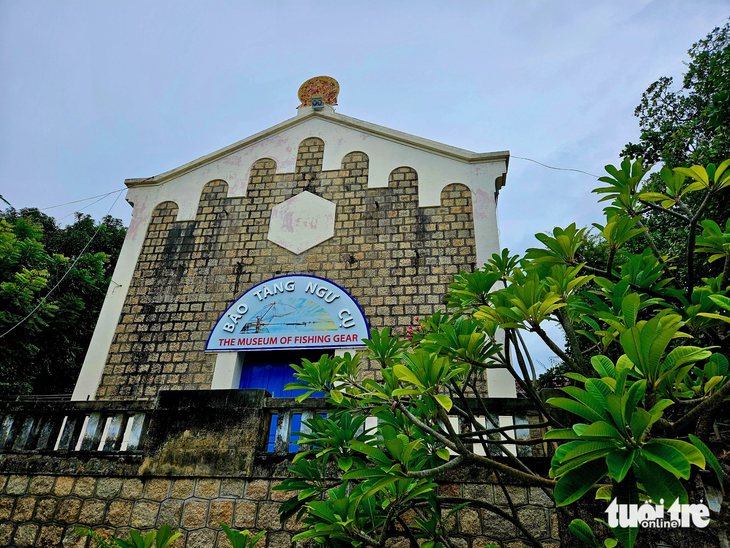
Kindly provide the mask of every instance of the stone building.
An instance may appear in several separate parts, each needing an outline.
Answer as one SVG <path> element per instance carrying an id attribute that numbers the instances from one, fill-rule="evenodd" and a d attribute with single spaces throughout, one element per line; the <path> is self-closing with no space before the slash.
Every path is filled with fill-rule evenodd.
<path id="1" fill-rule="evenodd" d="M 482 264 L 499 249 L 496 213 L 498 192 L 505 183 L 509 153 L 473 153 L 335 113 L 339 85 L 333 79 L 320 76 L 301 86 L 296 117 L 156 177 L 126 180 L 133 217 L 96 329 L 71 401 L 11 402 L 0 409 L 0 545 L 72 546 L 80 543 L 70 534 L 75 522 L 121 536 L 130 528 L 145 529 L 169 522 L 184 533 L 177 545 L 189 547 L 227 545 L 218 523 L 268 531 L 264 548 L 289 547 L 296 523 L 278 524 L 277 507 L 288 495 L 270 489 L 285 476 L 291 450 L 290 433 L 326 403 L 317 397 L 296 406 L 282 386 L 292 378 L 288 364 L 304 357 L 360 350 L 371 328 L 389 327 L 402 333 L 412 320 L 443 309 L 443 298 L 454 275 Z M 480 548 L 490 542 L 510 547 L 517 537 L 513 527 L 481 510 L 465 509 L 460 513 L 454 534 L 460 548 Z M 542 492 L 514 486 L 515 499 L 538 538 L 557 538 L 555 516 Z M 485 390 L 491 398 L 502 398 L 500 424 L 528 423 L 509 376 L 498 370 L 487 376 Z M 443 484 L 446 491 L 479 496 L 500 505 L 501 492 L 483 478 L 469 477 Z M 377 376 L 377 369 L 367 369 L 364 375 Z"/>

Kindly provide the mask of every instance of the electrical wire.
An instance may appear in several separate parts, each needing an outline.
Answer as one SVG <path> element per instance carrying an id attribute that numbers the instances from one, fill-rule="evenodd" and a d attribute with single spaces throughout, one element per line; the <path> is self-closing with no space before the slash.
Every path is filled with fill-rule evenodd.
<path id="1" fill-rule="evenodd" d="M 104 200 L 108 195 L 109 194 L 107 194 L 95 201 L 77 210 L 62 217 L 56 219 L 57 223 L 58 222 L 64 219 L 82 211 Z M 116 192 L 120 192 L 125 189 L 123 189 Z"/>
<path id="2" fill-rule="evenodd" d="M 599 176 L 582 170 L 570 168 L 563 168 L 551 166 L 545 164 L 533 159 L 514 155 L 509 156 L 513 158 L 529 161 L 550 169 L 556 170 L 578 172 L 593 177 L 598 178 Z M 103 198 L 110 195 L 127 189 L 127 187 L 103 194 L 89 197 L 43 208 L 39 208 L 38 211 L 43 211 L 90 200 L 97 198 Z M 99 200 L 81 209 L 83 209 L 101 201 Z M 66 216 L 56 220 L 62 219 L 71 215 L 66 215 Z M 145 180 L 153 178 L 152 176 Z"/>
<path id="3" fill-rule="evenodd" d="M 555 170 L 568 171 L 576 172 L 580 173 L 585 174 L 592 177 L 599 178 L 600 176 L 581 170 L 577 169 L 569 168 L 563 168 L 550 166 L 542 163 L 533 159 L 511 155 L 510 156 L 511 158 L 515 158 L 530 161 L 534 163 L 538 164 L 544 167 Z"/>
<path id="4" fill-rule="evenodd" d="M 545 164 L 533 159 L 514 155 L 510 155 L 510 158 L 514 158 L 529 161 L 550 169 L 576 172 L 588 175 L 592 177 L 598 178 L 599 176 L 582 170 L 570 168 L 563 168 L 551 166 Z M 127 189 L 127 187 L 103 194 L 89 197 L 43 208 L 39 208 L 38 211 L 43 211 L 90 200 L 97 198 L 103 198 L 110 195 Z M 152 176 L 145 180 L 153 178 Z"/>
<path id="5" fill-rule="evenodd" d="M 43 208 L 38 208 L 38 211 L 44 211 L 50 209 L 61 207 L 90 200 L 97 198 L 103 198 L 112 194 L 123 191 L 128 189 L 128 186 L 120 189 L 103 194 L 89 197 L 82 199 L 72 201 L 61 204 L 50 206 Z M 138 184 L 144 183 L 149 180 L 154 178 L 156 176 L 152 176 L 143 180 L 135 182 Z M 0 195 L 0 200 L 4 201 L 11 207 L 13 207 L 8 201 L 4 199 L 2 195 Z"/>
<path id="6" fill-rule="evenodd" d="M 96 198 L 102 198 L 123 190 L 126 190 L 126 186 L 125 188 L 120 189 L 103 194 L 90 197 L 61 204 L 47 207 L 38 209 L 39 211 L 43 211 L 72 204 L 87 201 Z"/>
<path id="7" fill-rule="evenodd" d="M 0 335 L 0 339 L 1 339 L 28 320 L 46 301 L 53 291 L 62 283 L 65 278 L 73 269 L 75 265 L 81 258 L 88 247 L 95 238 L 104 224 L 100 223 L 97 229 L 76 258 L 61 278 L 51 290 L 44 296 L 36 307 L 25 317 L 4 333 Z M 118 192 L 118 194 L 108 211 L 107 216 L 109 214 L 121 195 L 121 191 L 126 189 L 121 189 L 114 192 Z"/>
<path id="8" fill-rule="evenodd" d="M 97 198 L 103 198 L 110 195 L 127 189 L 127 187 L 103 194 L 89 197 L 60 204 L 37 209 L 43 211 L 90 200 Z M 599 176 L 582 170 L 570 168 L 563 168 L 550 166 L 530 158 L 510 155 L 511 158 L 515 158 L 532 162 L 547 168 L 555 170 L 570 171 L 576 172 L 588 175 L 592 177 L 598 178 Z M 147 179 L 153 178 L 151 177 Z"/>

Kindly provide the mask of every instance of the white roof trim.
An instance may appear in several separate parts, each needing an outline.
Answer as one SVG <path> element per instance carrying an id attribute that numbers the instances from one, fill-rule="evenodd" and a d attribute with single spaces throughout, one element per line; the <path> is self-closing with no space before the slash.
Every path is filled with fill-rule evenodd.
<path id="1" fill-rule="evenodd" d="M 217 160 L 280 132 L 305 122 L 310 119 L 316 117 L 322 118 L 332 123 L 357 129 L 402 144 L 443 156 L 466 163 L 480 163 L 500 161 L 509 161 L 509 151 L 504 151 L 484 153 L 476 153 L 364 121 L 333 112 L 319 111 L 312 111 L 309 113 L 296 116 L 237 142 L 178 167 L 153 177 L 125 179 L 125 184 L 129 187 L 153 185 L 162 183 Z"/>

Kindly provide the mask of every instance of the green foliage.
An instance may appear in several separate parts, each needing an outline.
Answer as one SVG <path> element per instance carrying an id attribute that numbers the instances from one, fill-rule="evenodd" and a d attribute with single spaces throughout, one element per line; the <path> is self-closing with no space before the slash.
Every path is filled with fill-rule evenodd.
<path id="1" fill-rule="evenodd" d="M 387 368 L 395 360 L 401 356 L 401 352 L 408 344 L 404 341 L 400 341 L 398 336 L 391 336 L 390 328 L 385 328 L 381 331 L 374 331 L 370 340 L 365 341 L 368 348 L 372 353 L 374 359 L 376 359 L 382 367 Z"/>
<path id="2" fill-rule="evenodd" d="M 640 198 L 638 191 L 640 183 L 649 170 L 644 168 L 640 159 L 631 163 L 628 159 L 624 159 L 619 169 L 611 165 L 604 167 L 610 176 L 599 177 L 599 181 L 607 183 L 608 186 L 596 188 L 592 192 L 605 195 L 598 202 L 610 201 L 611 205 L 604 210 L 609 218 L 613 219 L 614 215 L 627 213 L 633 218 Z"/>
<path id="3" fill-rule="evenodd" d="M 696 253 L 710 253 L 711 255 L 707 261 L 711 263 L 720 259 L 727 259 L 730 254 L 730 218 L 728 218 L 724 233 L 714 221 L 710 220 L 706 220 L 700 223 L 703 228 L 702 235 L 696 239 L 697 246 Z"/>
<path id="4" fill-rule="evenodd" d="M 554 229 L 552 235 L 544 234 L 536 234 L 535 236 L 540 242 L 544 244 L 545 248 L 531 248 L 527 250 L 526 258 L 533 261 L 537 265 L 545 264 L 549 265 L 558 264 L 562 264 L 573 265 L 577 263 L 576 258 L 576 254 L 580 246 L 584 240 L 587 229 L 577 229 L 575 222 L 564 229 L 557 227 Z"/>
<path id="5" fill-rule="evenodd" d="M 663 410 L 674 403 L 668 399 L 657 400 L 647 411 L 647 378 L 631 381 L 628 376 L 638 377 L 635 364 L 624 354 L 615 366 L 606 356 L 594 356 L 590 362 L 600 378 L 585 379 L 585 391 L 574 386 L 561 389 L 572 398 L 553 398 L 547 402 L 577 415 L 589 422 L 573 424 L 572 428 L 551 430 L 543 438 L 571 440 L 560 447 L 552 459 L 551 476 L 560 478 L 555 490 L 556 503 L 560 506 L 577 501 L 606 475 L 616 484 L 623 484 L 621 488 L 638 490 L 640 485 L 646 497 L 655 501 L 679 499 L 683 504 L 688 501 L 687 492 L 678 479 L 688 479 L 691 465 L 705 469 L 705 459 L 701 451 L 689 443 L 673 439 L 649 438 L 649 432 L 653 424 L 663 417 Z M 704 359 L 696 352 L 691 352 L 682 359 L 671 360 L 667 355 L 670 365 L 663 368 L 668 373 L 688 362 Z M 674 352 L 688 347 L 678 347 Z"/>
<path id="6" fill-rule="evenodd" d="M 570 522 L 569 528 L 570 532 L 578 539 L 582 542 L 583 546 L 590 548 L 601 548 L 600 542 L 596 539 L 595 535 L 588 525 L 582 519 L 575 519 Z M 617 544 L 617 540 L 612 538 L 607 538 L 603 545 L 607 548 L 614 548 Z"/>
<path id="7" fill-rule="evenodd" d="M 326 387 L 325 391 L 338 403 L 342 401 L 342 395 L 336 388 L 339 382 L 356 371 L 359 359 L 358 355 L 352 356 L 348 352 L 344 358 L 332 358 L 324 354 L 319 362 L 313 363 L 305 359 L 300 366 L 292 363 L 291 367 L 298 373 L 294 377 L 301 382 L 290 383 L 285 386 L 285 390 L 307 390 L 309 391 L 297 397 L 297 401 L 302 401 L 313 394 L 317 390 L 311 390 L 312 386 Z"/>
<path id="8" fill-rule="evenodd" d="M 280 508 L 282 521 L 297 516 L 305 529 L 296 539 L 312 539 L 329 546 L 366 546 L 381 548 L 398 526 L 408 534 L 412 545 L 448 546 L 449 522 L 445 517 L 470 503 L 513 523 L 532 546 L 541 546 L 525 527 L 514 507 L 504 510 L 481 501 L 438 495 L 434 479 L 464 465 L 484 468 L 499 479 L 509 476 L 551 494 L 559 507 L 575 505 L 583 496 L 635 505 L 647 499 L 688 501 L 693 487 L 690 476 L 708 467 L 703 479 L 725 489 L 728 479 L 721 459 L 730 452 L 726 441 L 713 433 L 730 399 L 729 353 L 730 293 L 730 140 L 726 125 L 730 87 L 730 23 L 693 46 L 682 92 L 671 92 L 671 79 L 661 79 L 647 90 L 637 111 L 642 130 L 640 143 L 627 145 L 621 166 L 608 166 L 595 191 L 605 205 L 605 221 L 594 224 L 598 234 L 572 224 L 535 236 L 542 246 L 528 249 L 522 258 L 505 249 L 476 271 L 457 274 L 445 299 L 450 310 L 427 317 L 403 339 L 389 329 L 372 332 L 367 357 L 381 367 L 374 378 L 363 378 L 359 362 L 351 357 L 326 358 L 297 368 L 295 387 L 329 394 L 333 403 L 327 417 L 310 420 L 289 478 L 275 489 L 297 493 Z M 543 439 L 517 440 L 512 430 L 495 427 L 500 422 L 484 393 L 484 374 L 498 368 L 509 374 L 549 427 Z M 564 396 L 547 399 L 521 332 L 534 332 L 561 360 L 549 383 L 562 389 Z M 553 450 L 549 477 L 537 475 L 520 457 L 524 445 L 546 443 Z M 641 532 L 635 528 L 616 528 L 603 545 L 632 547 Z M 601 546 L 587 523 L 575 518 L 568 529 L 586 546 Z M 544 328 L 546 322 L 558 323 L 565 333 L 567 348 L 553 341 Z M 664 162 L 662 169 L 652 171 L 651 163 Z M 507 448 L 519 442 L 517 455 Z"/>
<path id="9" fill-rule="evenodd" d="M 690 184 L 685 190 L 685 192 L 692 192 L 700 190 L 706 190 L 711 193 L 717 192 L 730 186 L 730 173 L 727 169 L 730 165 L 730 159 L 724 161 L 717 167 L 711 163 L 705 168 L 699 165 L 695 165 L 687 168 L 681 167 L 675 168 L 675 172 L 692 178 L 695 182 Z"/>
<path id="10" fill-rule="evenodd" d="M 182 535 L 168 525 L 164 524 L 157 530 L 152 530 L 144 534 L 134 530 L 129 530 L 129 539 L 124 539 L 113 537 L 108 539 L 102 536 L 90 529 L 76 525 L 73 532 L 78 536 L 86 536 L 90 537 L 96 548 L 169 548 L 173 542 Z"/>
<path id="11" fill-rule="evenodd" d="M 727 123 L 730 88 L 730 22 L 721 27 L 714 29 L 706 38 L 695 43 L 689 51 L 689 60 L 681 89 L 674 92 L 672 78 L 662 78 L 648 88 L 636 110 L 641 129 L 641 137 L 638 143 L 628 143 L 621 155 L 629 158 L 644 158 L 651 162 L 664 162 L 665 168 L 647 178 L 639 190 L 642 203 L 648 204 L 643 221 L 656 244 L 670 256 L 691 253 L 686 243 L 692 240 L 692 231 L 687 222 L 688 211 L 702 209 L 702 218 L 724 226 L 730 214 L 730 201 L 718 193 L 705 194 L 692 191 L 700 187 L 696 184 L 684 184 L 684 173 L 673 173 L 670 168 L 679 167 L 690 169 L 694 166 L 718 165 L 730 156 L 730 134 Z M 699 262 L 699 265 L 678 265 L 674 278 L 682 285 L 704 277 L 716 277 L 720 272 L 718 263 Z M 679 215 L 662 213 L 661 208 L 676 210 Z M 632 244 L 632 251 L 637 252 L 640 248 Z M 657 202 L 662 206 L 653 210 Z"/>
<path id="12" fill-rule="evenodd" d="M 60 229 L 53 219 L 34 210 L 8 210 L 0 222 L 0 334 L 12 330 L 0 340 L 0 393 L 18 394 L 31 393 L 69 393 L 73 387 L 109 284 L 112 268 L 110 257 L 117 257 L 125 232 L 119 220 L 106 218 L 100 229 L 89 216 L 78 216 L 76 223 Z M 100 232 L 82 256 L 80 252 L 98 228 Z M 26 322 L 17 325 L 30 314 Z M 49 295 L 49 291 L 57 285 L 56 289 Z"/>
<path id="13" fill-rule="evenodd" d="M 450 291 L 447 297 L 447 302 L 450 306 L 462 309 L 468 309 L 472 307 L 482 305 L 488 303 L 489 293 L 496 282 L 509 276 L 509 273 L 514 267 L 508 257 L 493 255 L 493 259 L 502 262 L 500 272 L 486 272 L 482 270 L 478 270 L 472 273 L 463 272 L 455 276 L 454 281 L 449 286 Z"/>
<path id="14" fill-rule="evenodd" d="M 240 531 L 230 529 L 227 525 L 221 522 L 220 525 L 231 544 L 233 548 L 254 548 L 258 542 L 266 533 L 265 529 L 252 537 L 248 530 Z"/>
<path id="15" fill-rule="evenodd" d="M 296 517 L 305 529 L 296 537 L 334 546 L 381 546 L 406 513 L 416 513 L 409 528 L 412 542 L 445 546 L 450 532 L 447 516 L 469 503 L 484 505 L 483 501 L 440 497 L 434 480 L 441 474 L 467 463 L 549 490 L 559 507 L 573 504 L 586 496 L 635 503 L 645 499 L 689 501 L 688 481 L 693 470 L 709 466 L 721 488 L 726 481 L 709 439 L 715 409 L 730 397 L 727 333 L 722 331 L 730 301 L 723 276 L 704 279 L 690 290 L 676 285 L 672 272 L 675 259 L 661 254 L 639 221 L 640 187 L 647 172 L 640 161 L 624 162 L 620 168 L 608 167 L 600 192 L 608 203 L 606 225 L 597 225 L 612 259 L 600 269 L 580 260 L 587 232 L 573 225 L 536 236 L 546 247 L 530 249 L 523 258 L 503 251 L 477 271 L 457 275 L 446 299 L 453 311 L 421 319 L 419 329 L 402 339 L 389 329 L 373 330 L 366 357 L 380 366 L 380 380 L 362 377 L 358 356 L 329 357 L 295 366 L 295 382 L 286 387 L 306 390 L 300 401 L 320 391 L 331 396 L 331 414 L 308 420 L 289 477 L 274 489 L 297 493 L 281 507 L 281 520 Z M 528 443 L 557 442 L 548 478 L 530 472 L 506 446 L 516 441 L 511 432 L 496 428 L 498 419 L 481 393 L 485 370 L 506 369 L 551 427 L 542 438 Z M 534 331 L 564 362 L 563 397 L 553 397 L 544 402 L 522 331 Z M 682 193 L 725 193 L 725 168 L 730 163 L 663 173 L 669 189 L 662 199 L 680 203 Z M 724 234 L 715 223 L 698 224 L 705 230 L 697 239 L 700 258 L 724 249 Z M 633 547 L 640 530 L 618 527 L 604 545 Z M 558 322 L 564 330 L 571 352 L 563 351 L 543 330 L 544 322 Z M 517 525 L 535 547 L 517 512 L 492 507 L 488 510 Z M 592 547 L 595 539 L 585 522 L 574 521 L 570 530 Z M 638 254 L 626 248 L 640 237 L 648 246 Z M 507 465 L 492 459 L 495 454 L 505 454 Z M 451 424 L 458 415 L 462 425 L 459 431 Z M 332 477 L 333 462 L 341 475 Z"/>
<path id="16" fill-rule="evenodd" d="M 352 447 L 352 442 L 366 443 L 374 437 L 364 430 L 365 416 L 352 416 L 349 412 L 344 412 L 335 420 L 329 418 L 317 417 L 304 422 L 311 431 L 307 433 L 300 433 L 300 444 L 306 446 L 317 446 L 313 449 L 301 451 L 297 454 L 294 463 L 303 458 L 314 454 L 318 458 L 325 457 L 331 453 L 338 456 L 338 465 L 345 473 L 355 464 L 364 464 Z"/>
<path id="17" fill-rule="evenodd" d="M 614 214 L 608 218 L 608 221 L 605 226 L 594 223 L 594 226 L 600 230 L 601 235 L 607 243 L 609 252 L 614 254 L 627 242 L 631 239 L 647 230 L 646 228 L 635 228 L 640 221 L 639 217 L 630 218 Z"/>

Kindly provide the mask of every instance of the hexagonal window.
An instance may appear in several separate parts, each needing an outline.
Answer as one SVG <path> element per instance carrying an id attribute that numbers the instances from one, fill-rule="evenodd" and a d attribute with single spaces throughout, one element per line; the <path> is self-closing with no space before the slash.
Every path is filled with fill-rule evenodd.
<path id="1" fill-rule="evenodd" d="M 334 227 L 336 204 L 306 191 L 277 205 L 272 208 L 269 229 L 267 239 L 298 255 L 334 236 Z"/>

